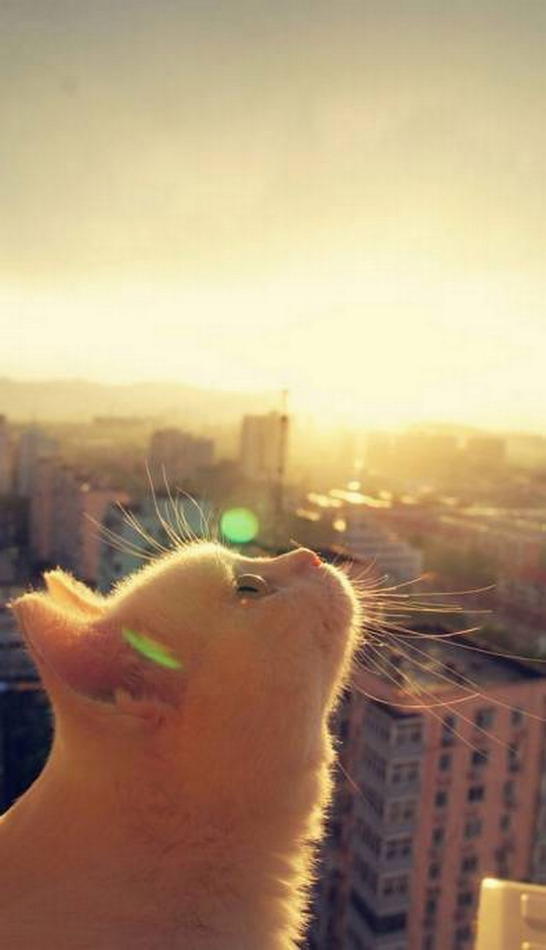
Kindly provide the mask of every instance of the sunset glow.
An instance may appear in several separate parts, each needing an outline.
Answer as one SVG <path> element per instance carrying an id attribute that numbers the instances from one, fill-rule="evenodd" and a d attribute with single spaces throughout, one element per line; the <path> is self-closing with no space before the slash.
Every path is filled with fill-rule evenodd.
<path id="1" fill-rule="evenodd" d="M 20 378 L 84 377 L 100 381 L 175 380 L 220 390 L 289 390 L 292 407 L 330 419 L 389 426 L 430 419 L 543 430 L 546 383 L 542 356 L 546 331 L 544 202 L 545 126 L 543 122 L 545 7 L 530 0 L 451 4 L 358 3 L 314 4 L 312 18 L 290 2 L 247 4 L 240 0 L 219 7 L 133 4 L 56 3 L 35 5 L 32 23 L 17 4 L 3 11 L 4 128 L 9 160 L 3 178 L 3 266 L 0 297 L 3 342 L 0 374 Z"/>

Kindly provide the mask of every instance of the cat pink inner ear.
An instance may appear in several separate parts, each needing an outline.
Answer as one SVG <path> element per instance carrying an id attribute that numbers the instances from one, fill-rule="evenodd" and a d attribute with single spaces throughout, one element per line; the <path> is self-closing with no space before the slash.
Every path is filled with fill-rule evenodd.
<path id="1" fill-rule="evenodd" d="M 101 614 L 104 608 L 104 598 L 90 590 L 88 587 L 60 569 L 47 572 L 44 576 L 47 589 L 52 598 L 59 604 L 74 608 L 90 616 L 97 616 Z"/>
<path id="2" fill-rule="evenodd" d="M 31 651 L 39 666 L 49 691 L 54 693 L 57 682 L 88 698 L 115 702 L 121 710 L 149 720 L 154 704 L 176 705 L 180 694 L 181 682 L 179 669 L 165 669 L 161 664 L 132 647 L 122 635 L 122 631 L 106 617 L 94 619 L 72 605 L 60 603 L 49 594 L 34 593 L 25 595 L 12 602 L 11 606 Z"/>
<path id="3" fill-rule="evenodd" d="M 36 593 L 25 595 L 12 602 L 11 606 L 31 651 L 45 675 L 50 674 L 72 689 L 91 697 L 110 694 L 123 683 L 126 650 L 119 637 L 115 637 L 108 629 L 92 622 L 81 611 L 57 602 L 49 595 Z M 48 686 L 55 686 L 48 677 Z"/>

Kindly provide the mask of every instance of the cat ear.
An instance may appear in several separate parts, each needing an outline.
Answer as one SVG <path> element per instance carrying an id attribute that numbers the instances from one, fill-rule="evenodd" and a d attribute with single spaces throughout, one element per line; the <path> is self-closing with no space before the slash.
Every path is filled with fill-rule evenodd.
<path id="1" fill-rule="evenodd" d="M 69 613 L 58 603 L 48 596 L 40 593 L 28 593 L 10 602 L 9 606 L 16 618 L 20 628 L 26 639 L 32 645 L 36 639 L 38 643 L 44 638 L 53 639 L 57 634 L 66 636 L 69 632 L 69 628 L 73 628 L 73 634 L 86 623 L 83 619 L 76 620 L 73 612 Z"/>
<path id="2" fill-rule="evenodd" d="M 64 686 L 89 700 L 107 701 L 116 705 L 120 711 L 147 721 L 157 720 L 161 712 L 176 705 L 180 697 L 182 678 L 178 669 L 165 669 L 147 655 L 134 648 L 117 625 L 105 616 L 97 620 L 92 620 L 80 611 L 59 603 L 48 594 L 32 593 L 21 596 L 10 604 L 31 651 L 37 662 L 48 689 L 55 696 L 57 686 Z M 137 641 L 153 642 L 148 638 L 137 637 Z"/>
<path id="3" fill-rule="evenodd" d="M 90 696 L 113 689 L 117 684 L 113 666 L 109 669 L 112 649 L 107 649 L 106 636 L 95 635 L 94 626 L 81 610 L 57 601 L 47 594 L 31 593 L 12 601 L 10 605 L 32 654 L 45 675 L 50 674 L 75 690 Z"/>
<path id="4" fill-rule="evenodd" d="M 60 569 L 44 573 L 44 579 L 48 592 L 57 603 L 67 605 L 79 610 L 86 614 L 97 615 L 101 613 L 104 607 L 104 598 L 90 590 L 88 587 Z"/>

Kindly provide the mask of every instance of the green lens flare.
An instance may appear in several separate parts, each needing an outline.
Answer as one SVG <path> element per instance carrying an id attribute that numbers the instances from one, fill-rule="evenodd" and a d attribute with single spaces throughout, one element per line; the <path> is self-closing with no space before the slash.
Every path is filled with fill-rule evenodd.
<path id="1" fill-rule="evenodd" d="M 246 543 L 252 540 L 257 536 L 259 529 L 259 522 L 257 517 L 251 510 L 244 508 L 233 508 L 225 511 L 222 515 L 220 521 L 220 526 L 222 534 L 229 542 L 236 543 Z"/>
<path id="2" fill-rule="evenodd" d="M 127 629 L 123 629 L 122 634 L 123 638 L 130 646 L 147 659 L 159 665 L 169 669 L 182 669 L 182 663 L 173 657 L 165 647 L 154 640 L 146 636 Z"/>

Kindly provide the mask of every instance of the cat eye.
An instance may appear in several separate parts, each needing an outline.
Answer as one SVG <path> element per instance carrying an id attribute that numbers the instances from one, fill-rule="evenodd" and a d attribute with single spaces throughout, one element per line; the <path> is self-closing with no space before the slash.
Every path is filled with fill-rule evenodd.
<path id="1" fill-rule="evenodd" d="M 269 586 L 263 577 L 253 574 L 241 574 L 236 580 L 236 585 L 237 593 L 246 597 L 257 597 L 266 595 L 270 593 Z"/>

